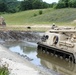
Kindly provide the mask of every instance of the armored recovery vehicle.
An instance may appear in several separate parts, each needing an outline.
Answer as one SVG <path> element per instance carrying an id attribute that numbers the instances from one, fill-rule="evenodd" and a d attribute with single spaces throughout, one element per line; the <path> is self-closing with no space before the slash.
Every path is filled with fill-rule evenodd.
<path id="1" fill-rule="evenodd" d="M 49 52 L 54 55 L 58 57 L 60 57 L 64 59 L 69 59 L 67 60 L 74 62 L 72 63 L 76 63 L 76 28 L 75 27 L 69 28 L 71 27 L 59 27 L 61 28 L 56 27 L 52 27 L 50 30 L 46 31 L 42 37 L 40 42 L 38 42 L 38 50 L 44 50 Z"/>

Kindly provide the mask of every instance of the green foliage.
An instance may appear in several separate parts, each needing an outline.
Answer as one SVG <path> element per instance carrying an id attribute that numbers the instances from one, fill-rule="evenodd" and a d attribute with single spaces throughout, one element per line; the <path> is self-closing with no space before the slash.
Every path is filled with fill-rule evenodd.
<path id="1" fill-rule="evenodd" d="M 76 13 L 76 12 L 75 8 L 71 8 L 61 9 L 52 9 L 48 8 L 50 9 L 45 9 L 31 10 L 20 12 L 12 14 L 5 14 L 1 15 L 5 18 L 5 22 L 6 22 L 8 26 L 11 25 L 24 25 L 37 24 L 47 24 L 50 23 L 48 24 L 55 23 L 68 23 L 69 25 L 74 23 L 72 23 L 75 19 L 76 21 L 76 15 L 75 17 Z M 41 15 L 39 15 L 39 11 L 42 10 L 43 14 Z M 34 13 L 38 15 L 34 17 Z"/>
<path id="2" fill-rule="evenodd" d="M 0 75 L 9 75 L 9 72 L 7 67 L 3 66 L 4 67 L 0 67 Z"/>
<path id="3" fill-rule="evenodd" d="M 34 17 L 38 15 L 36 14 L 34 14 Z"/>
<path id="4" fill-rule="evenodd" d="M 32 9 L 32 2 L 31 4 L 30 0 L 25 0 L 27 1 L 22 1 L 20 7 L 21 5 L 20 10 L 23 10 L 21 11 Z"/>
<path id="5" fill-rule="evenodd" d="M 69 3 L 69 7 L 76 8 L 76 0 L 70 0 Z"/>
<path id="6" fill-rule="evenodd" d="M 42 2 L 42 8 L 49 8 L 50 6 L 51 5 L 45 2 Z"/>
<path id="7" fill-rule="evenodd" d="M 41 9 L 39 12 L 39 15 L 43 14 L 43 11 Z"/>
<path id="8" fill-rule="evenodd" d="M 6 12 L 7 10 L 7 6 L 4 2 L 0 2 L 0 12 Z"/>
<path id="9" fill-rule="evenodd" d="M 65 3 L 58 3 L 56 7 L 54 8 L 65 8 Z"/>
<path id="10" fill-rule="evenodd" d="M 21 0 L 23 1 L 15 0 L 0 0 L 0 12 L 14 13 L 21 11 L 29 10 L 34 9 L 38 9 L 51 8 L 76 8 L 76 0 L 59 0 L 59 2 L 57 3 L 55 2 L 51 4 L 49 4 L 45 2 L 42 1 L 44 0 Z"/>
<path id="11" fill-rule="evenodd" d="M 39 10 L 39 15 L 43 14 L 43 11 L 41 10 Z M 34 13 L 34 17 L 38 16 L 37 13 Z"/>
<path id="12" fill-rule="evenodd" d="M 20 2 L 16 0 L 0 0 L 0 12 L 9 12 L 14 13 L 20 10 L 19 9 Z"/>
<path id="13" fill-rule="evenodd" d="M 20 10 L 24 11 L 25 10 L 33 9 L 37 9 L 48 8 L 49 6 L 49 4 L 45 2 L 44 2 L 41 0 L 24 0 L 23 2 L 22 0 L 20 7 L 21 5 Z"/>
<path id="14" fill-rule="evenodd" d="M 68 7 L 72 8 L 76 8 L 76 0 L 59 0 L 58 4 L 57 4 L 56 8 L 70 8 Z"/>
<path id="15" fill-rule="evenodd" d="M 16 1 L 17 2 L 8 2 L 7 6 L 8 8 L 7 12 L 9 12 L 14 13 L 19 11 L 19 5 L 20 3 Z"/>
<path id="16" fill-rule="evenodd" d="M 50 4 L 51 9 L 52 8 L 56 7 L 57 3 L 56 2 L 52 2 L 54 3 Z"/>

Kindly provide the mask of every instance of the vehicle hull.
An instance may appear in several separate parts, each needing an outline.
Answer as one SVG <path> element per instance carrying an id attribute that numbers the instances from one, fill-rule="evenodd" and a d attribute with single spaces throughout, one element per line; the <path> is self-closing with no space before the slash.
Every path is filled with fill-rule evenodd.
<path id="1" fill-rule="evenodd" d="M 48 52 L 53 55 L 57 56 L 64 59 L 68 59 L 70 61 L 74 63 L 76 63 L 75 61 L 75 57 L 74 57 L 73 53 L 67 52 L 62 49 L 58 49 L 58 48 L 53 46 L 49 46 L 45 45 L 40 42 L 36 43 L 38 44 L 38 48 L 37 46 L 38 50 L 43 50 Z"/>

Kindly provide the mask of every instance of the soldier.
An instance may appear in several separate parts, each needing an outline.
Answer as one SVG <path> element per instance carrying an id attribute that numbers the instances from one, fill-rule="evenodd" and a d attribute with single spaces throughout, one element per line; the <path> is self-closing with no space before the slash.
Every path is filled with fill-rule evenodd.
<path id="1" fill-rule="evenodd" d="M 55 24 L 54 22 L 51 28 L 54 29 L 56 27 Z"/>

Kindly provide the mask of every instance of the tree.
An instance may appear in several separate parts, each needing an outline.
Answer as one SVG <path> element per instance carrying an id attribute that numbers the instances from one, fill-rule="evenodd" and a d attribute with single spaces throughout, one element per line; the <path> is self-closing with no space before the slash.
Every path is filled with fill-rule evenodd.
<path id="1" fill-rule="evenodd" d="M 69 7 L 69 0 L 63 0 L 64 3 L 66 8 Z"/>
<path id="2" fill-rule="evenodd" d="M 57 4 L 56 8 L 65 8 L 69 7 L 69 0 L 59 0 L 58 4 Z"/>
<path id="3" fill-rule="evenodd" d="M 50 6 L 51 5 L 45 2 L 42 2 L 42 8 L 49 8 Z"/>
<path id="4" fill-rule="evenodd" d="M 7 6 L 4 2 L 0 2 L 0 12 L 6 12 L 7 10 Z"/>
<path id="5" fill-rule="evenodd" d="M 76 0 L 59 0 L 58 4 L 57 4 L 56 8 L 68 8 L 69 7 L 76 8 Z"/>
<path id="6" fill-rule="evenodd" d="M 51 8 L 55 8 L 57 4 L 58 3 L 54 2 L 51 4 L 50 5 Z"/>
<path id="7" fill-rule="evenodd" d="M 0 0 L 0 12 L 9 12 L 13 13 L 18 11 L 19 10 L 19 6 L 20 2 L 16 0 Z"/>
<path id="8" fill-rule="evenodd" d="M 42 4 L 42 0 L 34 0 L 32 4 L 33 8 L 34 9 L 38 9 L 43 8 Z"/>
<path id="9" fill-rule="evenodd" d="M 65 4 L 63 3 L 58 3 L 56 7 L 54 8 L 65 8 Z"/>
<path id="10" fill-rule="evenodd" d="M 69 3 L 69 7 L 76 8 L 76 0 L 70 0 Z"/>
<path id="11" fill-rule="evenodd" d="M 7 12 L 15 13 L 15 12 L 19 11 L 19 8 L 18 7 L 20 2 L 16 0 L 6 0 L 6 3 L 8 8 Z"/>
<path id="12" fill-rule="evenodd" d="M 21 5 L 20 10 L 25 11 L 23 10 L 35 9 L 48 8 L 49 6 L 49 4 L 45 2 L 44 2 L 41 0 L 25 0 L 21 2 Z"/>
<path id="13" fill-rule="evenodd" d="M 48 3 L 44 2 L 41 0 L 25 0 L 21 1 L 15 0 L 0 0 L 0 12 L 4 12 L 13 13 L 20 11 L 28 10 L 33 9 L 39 9 L 46 8 L 50 7 Z"/>

